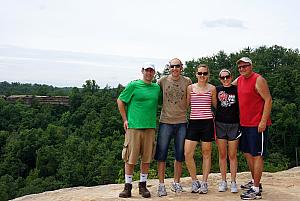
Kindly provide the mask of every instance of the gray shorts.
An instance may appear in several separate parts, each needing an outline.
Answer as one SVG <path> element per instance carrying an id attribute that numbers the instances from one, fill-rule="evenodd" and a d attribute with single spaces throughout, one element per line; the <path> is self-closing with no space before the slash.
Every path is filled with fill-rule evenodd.
<path id="1" fill-rule="evenodd" d="M 239 139 L 241 135 L 239 123 L 234 123 L 232 124 L 228 123 L 224 123 L 216 121 L 215 123 L 216 129 L 216 135 L 218 139 L 225 139 L 231 141 Z"/>

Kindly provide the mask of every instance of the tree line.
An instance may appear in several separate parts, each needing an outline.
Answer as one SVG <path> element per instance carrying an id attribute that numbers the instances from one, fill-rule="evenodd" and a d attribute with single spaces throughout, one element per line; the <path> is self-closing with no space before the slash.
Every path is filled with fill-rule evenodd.
<path id="1" fill-rule="evenodd" d="M 81 88 L 60 88 L 44 85 L 0 82 L 0 95 L 24 94 L 39 95 L 69 95 L 70 106 L 41 104 L 36 102 L 29 106 L 21 102 L 11 103 L 0 97 L 0 200 L 6 200 L 29 194 L 68 187 L 81 186 L 90 186 L 123 182 L 123 162 L 120 157 L 124 138 L 124 132 L 121 118 L 117 109 L 116 100 L 123 88 L 122 84 L 115 88 L 107 87 L 101 89 L 94 80 L 87 80 Z M 228 68 L 238 77 L 238 72 L 235 62 L 242 56 L 249 56 L 254 63 L 254 70 L 264 76 L 268 82 L 273 100 L 273 105 L 271 117 L 273 124 L 270 128 L 269 133 L 268 156 L 265 162 L 265 171 L 273 172 L 286 169 L 296 165 L 296 148 L 300 149 L 300 123 L 299 119 L 300 95 L 300 58 L 299 51 L 278 46 L 267 47 L 263 46 L 255 49 L 246 48 L 238 52 L 229 54 L 221 51 L 215 55 L 187 61 L 183 74 L 196 82 L 195 69 L 198 64 L 205 63 L 209 65 L 211 73 L 210 84 L 219 85 L 218 74 L 222 68 Z M 214 143 L 212 158 L 212 172 L 219 172 L 217 147 Z M 169 154 L 166 173 L 167 178 L 173 176 L 173 149 Z M 239 152 L 238 157 L 239 162 L 238 171 L 248 171 L 247 164 L 243 156 Z M 149 178 L 157 178 L 157 171 L 156 162 L 152 162 Z M 197 164 L 202 164 L 201 152 L 198 148 L 195 156 Z M 156 74 L 157 79 L 168 72 L 164 71 Z M 184 167 L 183 176 L 188 176 L 188 170 Z M 201 174 L 201 165 L 198 165 L 197 173 Z M 137 168 L 134 177 L 138 179 L 139 173 Z"/>

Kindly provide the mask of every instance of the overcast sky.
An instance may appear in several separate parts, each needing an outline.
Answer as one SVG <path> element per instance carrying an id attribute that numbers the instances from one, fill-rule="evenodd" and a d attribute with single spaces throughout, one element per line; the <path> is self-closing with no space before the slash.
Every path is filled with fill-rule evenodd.
<path id="1" fill-rule="evenodd" d="M 0 47 L 10 47 L 46 50 L 51 50 L 69 52 L 99 54 L 146 58 L 152 58 L 166 60 L 176 57 L 186 60 L 207 56 L 211 56 L 223 50 L 227 53 L 236 52 L 248 46 L 254 48 L 264 45 L 268 46 L 277 45 L 295 49 L 300 47 L 300 4 L 298 0 L 159 0 L 18 0 L 0 0 Z M 14 77 L 14 65 L 12 64 L 9 72 L 2 69 L 7 63 L 7 57 L 14 57 L 14 55 L 4 55 L 0 53 L 0 81 L 24 81 L 19 78 L 7 80 L 3 73 L 9 73 L 10 77 Z M 53 79 L 53 85 L 64 85 L 56 83 Z M 109 73 L 110 69 L 101 69 Z M 18 65 L 23 65 L 19 58 Z"/>

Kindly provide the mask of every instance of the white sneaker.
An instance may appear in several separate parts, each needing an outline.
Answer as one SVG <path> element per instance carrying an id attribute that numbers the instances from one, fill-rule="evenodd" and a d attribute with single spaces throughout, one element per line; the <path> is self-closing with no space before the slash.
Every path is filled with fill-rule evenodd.
<path id="1" fill-rule="evenodd" d="M 219 186 L 218 191 L 221 192 L 225 192 L 227 189 L 227 182 L 225 181 L 221 181 L 219 184 Z"/>
<path id="2" fill-rule="evenodd" d="M 184 191 L 180 183 L 177 183 L 177 192 L 176 190 L 177 194 L 179 192 L 184 192 Z"/>
<path id="3" fill-rule="evenodd" d="M 207 194 L 208 192 L 208 183 L 207 182 L 203 182 L 202 181 L 201 186 L 199 190 L 199 193 L 202 194 Z"/>
<path id="4" fill-rule="evenodd" d="M 159 185 L 158 188 L 158 192 L 157 193 L 159 197 L 164 196 L 168 195 L 167 194 L 166 190 L 165 185 Z"/>
<path id="5" fill-rule="evenodd" d="M 179 193 L 183 192 L 183 189 L 180 183 L 178 183 L 172 182 L 171 186 L 171 190 L 174 192 Z"/>
<path id="6" fill-rule="evenodd" d="M 191 192 L 194 193 L 198 193 L 201 186 L 201 183 L 197 180 L 195 181 L 193 181 L 192 184 Z"/>
<path id="7" fill-rule="evenodd" d="M 232 181 L 231 184 L 231 193 L 238 193 L 238 187 L 235 181 Z"/>

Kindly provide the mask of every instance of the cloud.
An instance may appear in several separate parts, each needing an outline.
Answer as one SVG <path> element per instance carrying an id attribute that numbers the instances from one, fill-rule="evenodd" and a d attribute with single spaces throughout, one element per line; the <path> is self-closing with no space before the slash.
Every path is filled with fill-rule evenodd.
<path id="1" fill-rule="evenodd" d="M 141 65 L 146 61 L 150 61 L 156 64 L 157 70 L 162 71 L 164 66 L 168 59 L 156 58 L 148 58 L 124 56 L 89 53 L 74 52 L 70 51 L 46 50 L 29 48 L 25 48 L 14 46 L 0 46 L 0 82 L 3 81 L 13 82 L 46 84 L 61 87 L 69 86 L 70 87 L 81 87 L 84 82 L 89 79 L 95 80 L 100 87 L 110 86 L 115 87 L 119 84 L 125 85 L 133 80 L 141 78 Z"/>
<path id="2" fill-rule="evenodd" d="M 223 18 L 225 19 L 208 20 L 203 21 L 203 23 L 206 27 L 211 28 L 225 27 L 232 28 L 244 29 L 246 28 L 241 20 L 235 19 Z"/>

